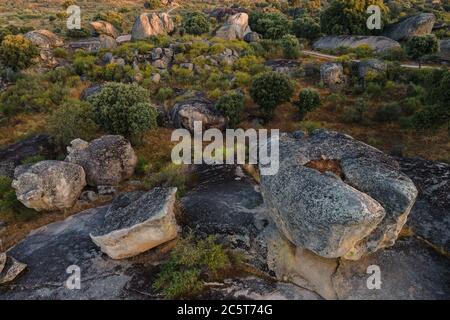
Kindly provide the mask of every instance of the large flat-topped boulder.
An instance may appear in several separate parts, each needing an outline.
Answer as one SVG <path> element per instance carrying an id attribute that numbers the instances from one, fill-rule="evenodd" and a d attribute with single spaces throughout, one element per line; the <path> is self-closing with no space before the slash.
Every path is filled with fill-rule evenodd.
<path id="1" fill-rule="evenodd" d="M 340 48 L 338 47 L 356 48 L 362 45 L 366 45 L 373 49 L 376 52 L 381 52 L 392 49 L 400 48 L 400 44 L 398 42 L 383 36 L 345 36 L 326 36 L 321 38 L 314 42 L 313 47 L 316 50 L 332 50 Z"/>
<path id="2" fill-rule="evenodd" d="M 433 13 L 420 13 L 422 14 L 415 15 L 395 24 L 387 26 L 384 31 L 383 35 L 397 41 L 405 40 L 414 36 L 417 36 L 431 34 L 436 18 Z"/>
<path id="3" fill-rule="evenodd" d="M 176 222 L 174 208 L 176 192 L 176 188 L 156 188 L 149 192 L 134 192 L 121 195 L 111 204 L 104 218 L 103 224 L 95 231 L 91 235 L 92 240 L 101 248 L 101 250 L 113 259 L 121 259 L 135 256 L 168 241 L 172 240 L 177 237 L 179 228 Z"/>
<path id="4" fill-rule="evenodd" d="M 26 165 L 20 166 L 15 169 L 15 177 L 12 183 L 12 187 L 16 190 L 17 199 L 27 207 L 39 211 L 47 211 L 62 210 L 70 208 L 74 205 L 84 187 L 86 186 L 85 173 L 82 167 L 76 164 L 61 161 L 47 160 L 31 165 Z"/>
<path id="5" fill-rule="evenodd" d="M 44 30 L 37 30 L 31 31 L 25 34 L 24 37 L 31 41 L 31 42 L 37 46 L 42 49 L 52 49 L 50 48 L 58 47 L 64 45 L 64 43 L 62 39 L 52 32 L 48 30 L 42 29 Z"/>
<path id="6" fill-rule="evenodd" d="M 380 151 L 346 135 L 326 130 L 317 130 L 310 137 L 297 139 L 287 135 L 280 137 L 280 167 L 277 175 L 261 177 L 261 186 L 265 201 L 270 209 L 270 214 L 280 231 L 295 245 L 308 249 L 323 257 L 334 258 L 341 257 L 354 260 L 385 247 L 393 245 L 407 218 L 417 196 L 417 190 L 412 181 L 400 171 L 397 162 Z"/>

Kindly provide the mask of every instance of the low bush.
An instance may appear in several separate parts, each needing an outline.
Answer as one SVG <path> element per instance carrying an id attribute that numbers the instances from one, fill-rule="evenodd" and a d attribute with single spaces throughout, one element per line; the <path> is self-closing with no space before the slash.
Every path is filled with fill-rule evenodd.
<path id="1" fill-rule="evenodd" d="M 265 72 L 255 77 L 250 90 L 250 95 L 255 103 L 260 107 L 265 117 L 271 118 L 278 105 L 285 102 L 290 101 L 294 91 L 294 87 L 289 77 L 283 74 L 275 72 Z"/>
<path id="2" fill-rule="evenodd" d="M 267 39 L 277 40 L 287 34 L 291 33 L 291 22 L 285 15 L 281 13 L 271 12 L 267 13 L 261 12 L 251 12 L 249 20 L 249 24 L 252 30 L 260 34 Z"/>
<path id="3" fill-rule="evenodd" d="M 178 195 L 182 195 L 185 193 L 187 180 L 185 172 L 183 166 L 170 163 L 157 172 L 150 175 L 144 182 L 145 186 L 149 189 L 152 189 L 159 186 L 162 187 L 176 187 Z"/>
<path id="4" fill-rule="evenodd" d="M 320 97 L 319 93 L 313 90 L 309 89 L 302 89 L 299 95 L 299 100 L 295 102 L 295 104 L 299 110 L 300 120 L 304 119 L 307 113 L 312 111 L 320 105 Z"/>
<path id="5" fill-rule="evenodd" d="M 3 66 L 8 67 L 14 70 L 21 70 L 31 66 L 33 59 L 38 55 L 38 51 L 35 45 L 34 45 L 27 39 L 21 35 L 6 35 L 0 45 L 0 62 Z"/>
<path id="6" fill-rule="evenodd" d="M 295 36 L 291 35 L 286 35 L 281 38 L 281 45 L 283 49 L 283 54 L 286 59 L 296 59 L 301 56 L 300 55 L 302 47 L 301 46 L 298 40 Z"/>
<path id="7" fill-rule="evenodd" d="M 401 114 L 401 108 L 399 104 L 395 102 L 391 102 L 391 103 L 384 104 L 379 107 L 376 111 L 374 115 L 374 120 L 378 122 L 391 122 L 396 121 L 400 118 Z"/>
<path id="8" fill-rule="evenodd" d="M 245 102 L 244 96 L 240 93 L 232 93 L 223 96 L 219 99 L 216 105 L 217 110 L 219 110 L 228 120 L 228 126 L 231 128 L 235 128 L 239 124 L 243 110 L 244 110 Z"/>
<path id="9" fill-rule="evenodd" d="M 71 141 L 77 138 L 80 138 L 87 141 L 91 141 L 98 132 L 98 128 L 94 120 L 94 117 L 91 106 L 87 103 L 81 102 L 77 100 L 69 100 L 53 112 L 50 116 L 47 122 L 47 130 L 50 135 L 54 137 L 55 141 L 59 146 L 64 147 L 70 144 Z"/>
<path id="10" fill-rule="evenodd" d="M 192 12 L 188 14 L 184 17 L 183 24 L 183 29 L 184 29 L 186 33 L 194 35 L 200 35 L 209 32 L 210 24 L 209 20 L 203 13 L 199 12 Z"/>
<path id="11" fill-rule="evenodd" d="M 138 143 L 143 133 L 148 130 L 156 127 L 157 110 L 150 104 L 150 97 L 148 91 L 141 87 L 135 84 L 107 83 L 100 92 L 89 99 L 93 109 L 94 116 L 98 125 L 109 133 L 122 135 L 129 139 L 134 143 Z"/>
<path id="12" fill-rule="evenodd" d="M 312 41 L 320 37 L 321 33 L 320 24 L 315 20 L 307 15 L 302 15 L 302 16 L 294 20 L 292 29 L 294 34 L 299 38 L 304 38 Z"/>
<path id="13" fill-rule="evenodd" d="M 15 191 L 11 186 L 12 180 L 9 178 L 4 176 L 0 176 L 0 217 L 7 219 L 13 219 L 21 221 L 25 220 L 29 220 L 37 215 L 35 211 L 26 207 L 17 199 Z"/>

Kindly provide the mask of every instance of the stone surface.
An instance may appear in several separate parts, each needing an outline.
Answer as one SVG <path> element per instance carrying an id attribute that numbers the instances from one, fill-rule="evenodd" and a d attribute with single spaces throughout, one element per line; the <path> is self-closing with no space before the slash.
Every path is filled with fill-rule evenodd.
<path id="1" fill-rule="evenodd" d="M 116 41 L 119 45 L 124 43 L 132 41 L 131 40 L 131 35 L 121 35 L 116 38 Z"/>
<path id="2" fill-rule="evenodd" d="M 95 85 L 94 85 L 85 89 L 82 93 L 81 98 L 82 100 L 86 100 L 98 93 L 102 90 L 103 86 L 101 84 L 97 84 Z"/>
<path id="3" fill-rule="evenodd" d="M 249 43 L 255 42 L 259 42 L 261 37 L 260 36 L 257 32 L 249 32 L 245 34 L 243 40 Z"/>
<path id="4" fill-rule="evenodd" d="M 287 74 L 291 74 L 295 72 L 299 68 L 300 64 L 300 62 L 296 60 L 286 59 L 272 59 L 274 60 L 270 60 L 266 61 L 265 66 L 266 66 L 272 69 L 273 71 L 282 73 Z"/>
<path id="5" fill-rule="evenodd" d="M 443 39 L 445 40 L 440 40 L 439 47 L 440 45 L 440 49 L 439 54 L 443 57 L 449 59 L 450 59 L 450 39 Z"/>
<path id="6" fill-rule="evenodd" d="M 320 65 L 320 74 L 321 80 L 325 86 L 329 88 L 334 91 L 342 89 L 346 85 L 347 81 L 347 77 L 344 73 L 343 67 L 341 63 L 331 62 Z"/>
<path id="7" fill-rule="evenodd" d="M 86 174 L 87 183 L 92 186 L 116 186 L 122 181 L 129 178 L 133 175 L 137 162 L 137 157 L 131 145 L 126 139 L 121 136 L 108 135 L 94 140 L 89 143 L 80 139 L 73 140 L 68 148 L 68 154 L 65 161 L 77 164 L 83 167 Z"/>
<path id="8" fill-rule="evenodd" d="M 102 49 L 108 50 L 109 49 L 113 49 L 117 46 L 117 42 L 112 37 L 105 35 L 101 35 L 98 37 L 90 38 L 77 40 L 72 42 L 68 43 L 68 48 L 74 51 L 79 49 L 87 51 L 89 53 L 96 53 Z"/>
<path id="9" fill-rule="evenodd" d="M 170 112 L 170 118 L 175 128 L 183 128 L 194 131 L 194 121 L 201 121 L 204 129 L 214 128 L 223 129 L 226 127 L 227 121 L 214 107 L 213 102 L 205 98 L 201 95 L 197 95 L 194 97 L 188 98 L 174 105 Z"/>
<path id="10" fill-rule="evenodd" d="M 343 257 L 354 260 L 385 247 L 392 246 L 406 221 L 417 195 L 417 190 L 411 180 L 400 172 L 398 163 L 380 151 L 348 136 L 331 131 L 316 130 L 309 138 L 299 140 L 287 135 L 280 138 L 280 160 L 278 173 L 272 176 L 261 175 L 261 188 L 271 216 L 281 233 L 297 246 L 310 250 L 321 256 L 330 258 Z"/>
<path id="11" fill-rule="evenodd" d="M 174 24 L 170 16 L 166 13 L 162 13 L 158 15 L 156 13 L 146 14 L 145 13 L 138 16 L 132 28 L 131 39 L 134 40 L 143 40 L 148 38 L 152 36 L 170 33 L 174 30 Z"/>
<path id="12" fill-rule="evenodd" d="M 90 22 L 90 25 L 98 35 L 104 35 L 109 36 L 115 39 L 119 36 L 119 33 L 117 29 L 110 23 L 105 21 L 99 21 L 101 20 L 97 21 Z"/>
<path id="13" fill-rule="evenodd" d="M 419 195 L 408 219 L 407 225 L 411 230 L 413 234 L 429 242 L 439 250 L 450 253 L 450 165 L 446 164 L 417 158 L 398 158 L 402 171 L 410 177 L 417 187 L 419 191 Z"/>
<path id="14" fill-rule="evenodd" d="M 384 30 L 383 35 L 397 41 L 405 40 L 411 37 L 415 36 L 431 34 L 436 18 L 434 14 L 430 13 L 422 13 L 410 17 L 398 23 L 391 25 L 386 26 Z"/>
<path id="15" fill-rule="evenodd" d="M 40 48 L 43 49 L 50 49 L 56 47 L 58 47 L 64 45 L 64 41 L 52 32 L 48 30 L 35 30 L 27 33 L 24 36 L 34 44 Z"/>
<path id="16" fill-rule="evenodd" d="M 32 165 L 20 166 L 15 169 L 15 177 L 12 183 L 12 187 L 16 190 L 17 199 L 27 207 L 39 211 L 47 211 L 62 210 L 70 208 L 74 205 L 86 184 L 84 169 L 78 165 L 61 161 L 47 160 Z"/>
<path id="17" fill-rule="evenodd" d="M 16 279 L 27 267 L 27 265 L 18 261 L 14 258 L 10 256 L 5 253 L 0 253 L 0 285 L 8 284 Z"/>
<path id="18" fill-rule="evenodd" d="M 358 73 L 358 77 L 361 79 L 366 79 L 366 77 L 374 76 L 379 75 L 385 74 L 387 70 L 387 63 L 383 61 L 376 59 L 366 59 L 368 60 L 363 60 L 358 63 L 357 62 Z"/>
<path id="19" fill-rule="evenodd" d="M 52 142 L 49 136 L 44 134 L 37 134 L 16 143 L 3 147 L 0 151 L 0 176 L 5 176 L 13 178 L 15 168 L 28 158 L 36 156 L 41 156 L 45 158 L 53 158 L 56 154 L 56 146 Z"/>
<path id="20" fill-rule="evenodd" d="M 176 188 L 156 188 L 148 192 L 134 192 L 121 195 L 115 199 L 108 209 L 105 215 L 103 224 L 91 234 L 92 241 L 99 246 L 103 252 L 114 259 L 122 259 L 132 257 L 151 249 L 176 238 L 178 234 L 179 228 L 176 221 L 174 209 L 176 192 Z"/>
<path id="21" fill-rule="evenodd" d="M 386 37 L 380 36 L 326 36 L 321 38 L 314 42 L 313 46 L 314 50 L 332 50 L 337 49 L 340 47 L 356 48 L 362 45 L 367 45 L 372 48 L 376 52 L 381 52 L 393 49 L 400 48 L 400 44 L 398 42 Z"/>
<path id="22" fill-rule="evenodd" d="M 249 18 L 248 14 L 241 12 L 229 17 L 226 24 L 216 31 L 216 37 L 218 37 L 227 40 L 237 40 L 235 39 L 243 40 L 245 35 L 251 31 L 251 30 L 248 24 Z"/>

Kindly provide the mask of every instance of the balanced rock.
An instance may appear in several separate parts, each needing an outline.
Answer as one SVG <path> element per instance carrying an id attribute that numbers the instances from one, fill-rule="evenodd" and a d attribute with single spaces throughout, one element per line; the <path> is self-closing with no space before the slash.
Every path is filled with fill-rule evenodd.
<path id="1" fill-rule="evenodd" d="M 397 41 L 405 40 L 414 36 L 417 36 L 431 34 L 436 18 L 434 14 L 430 13 L 420 13 L 422 14 L 415 15 L 395 24 L 387 26 L 384 30 L 383 35 Z"/>
<path id="2" fill-rule="evenodd" d="M 16 194 L 19 201 L 23 203 L 26 207 L 31 208 L 37 211 L 50 211 L 67 209 L 72 207 L 80 195 L 86 185 L 84 169 L 80 165 L 59 161 L 50 160 L 40 162 L 30 166 L 28 165 L 17 167 L 15 171 L 15 178 L 12 183 L 12 187 L 16 190 Z"/>
<path id="3" fill-rule="evenodd" d="M 104 21 L 94 21 L 90 23 L 91 26 L 98 35 L 106 35 L 111 37 L 115 39 L 119 36 L 119 32 L 118 31 L 111 23 Z"/>
<path id="4" fill-rule="evenodd" d="M 249 17 L 247 13 L 243 13 L 241 12 L 229 17 L 227 23 L 219 29 L 216 33 L 216 37 L 222 38 L 228 40 L 233 40 L 238 39 L 243 40 L 245 35 L 251 31 L 248 23 Z"/>
<path id="5" fill-rule="evenodd" d="M 143 40 L 148 38 L 152 36 L 166 34 L 170 33 L 175 29 L 174 23 L 170 16 L 166 13 L 156 14 L 157 13 L 145 14 L 140 15 L 136 20 L 133 26 L 131 36 L 132 40 Z"/>
<path id="6" fill-rule="evenodd" d="M 321 38 L 314 42 L 313 46 L 314 50 L 332 50 L 336 49 L 340 47 L 352 48 L 356 48 L 363 45 L 369 46 L 371 48 L 376 52 L 381 52 L 393 49 L 400 48 L 400 44 L 398 42 L 386 37 L 380 36 L 349 36 L 345 35 L 343 36 L 326 36 Z"/>
<path id="7" fill-rule="evenodd" d="M 40 48 L 43 49 L 51 49 L 51 48 L 63 46 L 64 44 L 63 40 L 56 35 L 52 32 L 48 30 L 35 30 L 27 33 L 24 36 L 34 44 Z"/>
<path id="8" fill-rule="evenodd" d="M 184 128 L 194 132 L 194 121 L 202 121 L 203 129 L 216 128 L 221 130 L 225 128 L 227 123 L 226 118 L 219 113 L 215 108 L 213 102 L 199 95 L 184 100 L 176 104 L 170 111 L 170 118 L 173 124 L 177 128 Z"/>
<path id="9" fill-rule="evenodd" d="M 177 237 L 179 229 L 175 218 L 174 207 L 177 188 L 156 188 L 149 192 L 133 192 L 122 195 L 115 199 L 105 215 L 103 225 L 91 234 L 92 241 L 100 247 L 103 252 L 113 259 L 122 259 L 132 257 L 158 246 Z"/>
<path id="10" fill-rule="evenodd" d="M 89 143 L 81 139 L 77 139 L 73 140 L 68 148 L 68 154 L 65 161 L 77 164 L 83 167 L 86 174 L 87 183 L 92 186 L 116 186 L 122 181 L 129 178 L 133 175 L 137 162 L 137 158 L 131 145 L 124 137 L 116 135 L 108 135 L 94 140 Z"/>
<path id="11" fill-rule="evenodd" d="M 343 67 L 341 63 L 330 62 L 324 64 L 320 66 L 320 74 L 321 80 L 323 84 L 332 90 L 338 90 L 345 86 L 347 81 L 347 77 L 344 73 Z"/>
<path id="12" fill-rule="evenodd" d="M 417 188 L 407 176 L 400 172 L 398 163 L 380 151 L 346 135 L 326 130 L 317 130 L 309 138 L 297 139 L 287 135 L 280 138 L 280 157 L 278 173 L 271 176 L 265 175 L 261 176 L 261 187 L 265 202 L 270 209 L 270 215 L 283 235 L 295 245 L 310 250 L 323 257 L 332 258 L 342 257 L 354 260 L 383 248 L 393 245 L 406 221 L 417 195 Z"/>

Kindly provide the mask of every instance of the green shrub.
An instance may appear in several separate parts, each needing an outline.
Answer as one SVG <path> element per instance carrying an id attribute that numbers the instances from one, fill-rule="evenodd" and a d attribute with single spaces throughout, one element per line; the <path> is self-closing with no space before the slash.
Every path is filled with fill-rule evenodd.
<path id="1" fill-rule="evenodd" d="M 155 97 L 156 100 L 160 102 L 163 102 L 167 100 L 173 96 L 173 89 L 169 87 L 164 87 L 166 88 L 160 88 L 156 94 Z"/>
<path id="2" fill-rule="evenodd" d="M 9 178 L 4 176 L 0 176 L 0 217 L 4 218 L 22 220 L 28 220 L 35 217 L 36 213 L 34 210 L 27 208 L 17 199 L 15 191 L 11 186 L 12 180 Z"/>
<path id="3" fill-rule="evenodd" d="M 82 51 L 78 51 L 75 53 L 74 62 L 73 60 L 72 66 L 75 72 L 79 75 L 83 75 L 87 74 L 93 70 L 94 69 L 97 58 L 95 56 L 87 54 Z"/>
<path id="4" fill-rule="evenodd" d="M 53 112 L 50 116 L 47 122 L 47 130 L 52 137 L 54 137 L 56 143 L 63 147 L 69 145 L 71 141 L 77 138 L 80 138 L 84 140 L 89 141 L 93 139 L 98 131 L 98 128 L 94 120 L 94 116 L 91 107 L 88 103 L 84 103 L 77 100 L 69 100 Z"/>
<path id="5" fill-rule="evenodd" d="M 144 8 L 151 10 L 154 10 L 160 8 L 161 6 L 162 5 L 160 0 L 146 0 L 144 3 Z"/>
<path id="6" fill-rule="evenodd" d="M 183 22 L 183 27 L 186 33 L 194 35 L 200 35 L 209 32 L 210 27 L 210 23 L 208 19 L 203 13 L 199 12 L 193 12 L 188 14 L 187 14 Z"/>
<path id="7" fill-rule="evenodd" d="M 294 90 L 294 86 L 288 77 L 283 74 L 275 72 L 265 72 L 255 77 L 250 90 L 250 95 L 255 103 L 261 108 L 265 116 L 270 118 L 278 105 L 285 102 L 289 101 L 293 94 Z"/>
<path id="8" fill-rule="evenodd" d="M 228 120 L 228 124 L 230 128 L 234 128 L 240 123 L 241 115 L 244 109 L 245 104 L 245 100 L 243 95 L 239 93 L 232 93 L 220 97 L 216 105 L 217 110 L 219 110 Z"/>
<path id="9" fill-rule="evenodd" d="M 222 245 L 216 243 L 214 236 L 210 236 L 203 240 L 196 239 L 191 232 L 185 238 L 181 239 L 171 253 L 169 261 L 162 265 L 161 270 L 153 284 L 153 288 L 162 292 L 166 299 L 171 299 L 185 297 L 192 297 L 201 292 L 204 286 L 204 280 L 213 281 L 220 279 L 220 273 L 232 267 L 232 258 Z"/>
<path id="10" fill-rule="evenodd" d="M 317 21 L 310 17 L 306 15 L 302 15 L 302 16 L 294 20 L 292 29 L 294 34 L 299 38 L 304 38 L 312 41 L 320 37 L 321 33 L 320 25 Z"/>
<path id="11" fill-rule="evenodd" d="M 359 99 L 354 106 L 349 106 L 345 107 L 343 112 L 342 115 L 342 119 L 344 122 L 351 123 L 362 123 L 364 119 L 364 116 L 368 109 L 366 101 L 363 99 Z"/>
<path id="12" fill-rule="evenodd" d="M 109 11 L 103 11 L 97 14 L 93 17 L 93 21 L 101 20 L 104 21 L 111 23 L 119 32 L 123 32 L 124 19 L 121 13 L 111 10 Z"/>
<path id="13" fill-rule="evenodd" d="M 436 129 L 449 121 L 449 110 L 444 110 L 441 106 L 437 105 L 431 105 L 424 108 L 420 111 L 414 114 L 410 119 L 410 123 L 412 127 L 419 130 L 423 130 Z"/>
<path id="14" fill-rule="evenodd" d="M 134 142 L 138 142 L 143 134 L 148 130 L 156 127 L 157 110 L 150 104 L 150 97 L 148 91 L 134 84 L 107 83 L 99 93 L 91 97 L 89 101 L 93 107 L 94 114 L 97 124 L 109 133 L 122 135 Z"/>
<path id="15" fill-rule="evenodd" d="M 143 157 L 138 157 L 138 161 L 136 166 L 135 173 L 138 175 L 145 175 L 149 173 L 151 169 L 151 164 Z"/>
<path id="16" fill-rule="evenodd" d="M 54 49 L 53 53 L 56 58 L 60 58 L 67 59 L 69 55 L 67 49 L 58 47 Z"/>
<path id="17" fill-rule="evenodd" d="M 437 52 L 439 47 L 437 38 L 433 35 L 425 35 L 421 36 L 415 36 L 408 40 L 406 44 L 406 51 L 409 56 L 419 62 L 419 68 L 421 65 L 421 59 L 426 55 L 432 54 Z"/>
<path id="18" fill-rule="evenodd" d="M 300 122 L 299 129 L 305 131 L 310 134 L 314 131 L 322 128 L 322 125 L 318 122 L 305 120 Z"/>
<path id="19" fill-rule="evenodd" d="M 252 12 L 249 19 L 249 24 L 252 30 L 260 34 L 267 39 L 277 40 L 287 34 L 291 32 L 291 22 L 284 14 L 271 12 L 270 13 Z"/>
<path id="20" fill-rule="evenodd" d="M 260 57 L 253 55 L 248 55 L 241 57 L 236 60 L 236 61 L 233 65 L 233 69 L 252 74 L 254 75 L 261 72 L 265 70 L 264 61 L 264 59 Z"/>
<path id="21" fill-rule="evenodd" d="M 67 29 L 65 35 L 69 38 L 79 39 L 80 38 L 86 38 L 91 36 L 91 31 L 88 29 L 83 28 L 79 29 Z"/>
<path id="22" fill-rule="evenodd" d="M 38 51 L 35 45 L 34 45 L 27 39 L 21 35 L 7 35 L 3 40 L 0 45 L 0 62 L 3 66 L 8 67 L 14 70 L 21 70 L 31 66 L 33 58 L 34 58 L 38 55 Z"/>
<path id="23" fill-rule="evenodd" d="M 396 121 L 400 118 L 401 112 L 401 108 L 399 104 L 395 102 L 391 102 L 393 103 L 384 104 L 379 107 L 376 111 L 374 115 L 374 120 L 378 122 L 389 122 Z"/>
<path id="24" fill-rule="evenodd" d="M 282 37 L 281 41 L 281 45 L 283 49 L 283 54 L 286 59 L 296 59 L 300 56 L 301 46 L 298 40 L 295 36 L 291 35 L 286 35 Z"/>
<path id="25" fill-rule="evenodd" d="M 300 120 L 303 120 L 307 113 L 312 111 L 317 108 L 320 104 L 320 97 L 319 93 L 313 90 L 307 89 L 302 89 L 299 95 L 299 100 L 295 102 L 295 104 L 299 110 Z"/>
<path id="26" fill-rule="evenodd" d="M 25 158 L 21 162 L 21 164 L 24 165 L 31 165 L 45 160 L 45 157 L 41 155 L 36 155 Z"/>

